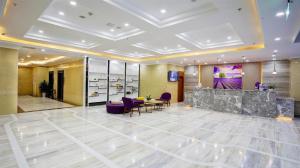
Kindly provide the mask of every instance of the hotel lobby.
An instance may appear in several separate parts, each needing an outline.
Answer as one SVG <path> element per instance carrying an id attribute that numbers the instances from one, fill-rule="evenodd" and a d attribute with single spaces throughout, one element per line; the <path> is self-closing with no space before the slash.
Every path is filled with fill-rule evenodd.
<path id="1" fill-rule="evenodd" d="M 300 0 L 122 0 L 0 0 L 0 168 L 189 168 L 300 168 Z"/>

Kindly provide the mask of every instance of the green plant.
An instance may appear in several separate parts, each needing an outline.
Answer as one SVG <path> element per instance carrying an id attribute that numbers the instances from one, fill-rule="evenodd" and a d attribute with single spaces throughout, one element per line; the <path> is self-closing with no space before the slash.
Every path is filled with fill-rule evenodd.
<path id="1" fill-rule="evenodd" d="M 146 98 L 148 101 L 152 99 L 151 96 L 151 95 L 147 96 L 146 97 Z"/>
<path id="2" fill-rule="evenodd" d="M 275 89 L 275 85 L 269 85 L 269 87 L 267 88 L 271 89 Z"/>
<path id="3" fill-rule="evenodd" d="M 42 81 L 39 86 L 41 93 L 47 93 L 48 91 L 48 87 L 49 89 L 48 84 L 44 79 L 43 83 Z"/>
<path id="4" fill-rule="evenodd" d="M 225 73 L 219 73 L 219 78 L 225 78 L 226 77 Z"/>

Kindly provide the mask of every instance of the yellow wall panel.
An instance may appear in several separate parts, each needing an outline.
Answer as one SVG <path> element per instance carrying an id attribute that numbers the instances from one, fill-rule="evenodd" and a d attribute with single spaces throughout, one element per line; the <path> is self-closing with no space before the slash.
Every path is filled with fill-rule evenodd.
<path id="1" fill-rule="evenodd" d="M 0 108 L 0 115 L 7 114 L 17 113 L 17 102 L 18 82 L 18 51 L 13 49 L 0 48 Z"/>

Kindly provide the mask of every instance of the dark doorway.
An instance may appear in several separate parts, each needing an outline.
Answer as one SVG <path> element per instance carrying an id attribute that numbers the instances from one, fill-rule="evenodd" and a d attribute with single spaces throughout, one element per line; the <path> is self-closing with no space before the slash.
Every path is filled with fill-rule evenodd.
<path id="1" fill-rule="evenodd" d="M 48 97 L 53 99 L 54 97 L 54 73 L 55 72 L 51 71 L 49 73 L 49 90 Z"/>
<path id="2" fill-rule="evenodd" d="M 59 101 L 63 101 L 64 84 L 64 72 L 65 71 L 61 70 L 57 72 L 57 100 Z"/>
<path id="3" fill-rule="evenodd" d="M 184 72 L 179 71 L 178 74 L 179 72 L 178 85 L 178 102 L 183 102 L 184 100 Z"/>

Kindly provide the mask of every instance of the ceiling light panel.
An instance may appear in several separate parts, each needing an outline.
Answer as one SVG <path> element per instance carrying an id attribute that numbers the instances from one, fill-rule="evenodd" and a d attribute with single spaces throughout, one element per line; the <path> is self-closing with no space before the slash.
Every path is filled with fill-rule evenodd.
<path id="1" fill-rule="evenodd" d="M 146 57 L 150 57 L 155 55 L 153 55 L 148 53 L 134 52 L 126 52 L 114 49 L 110 49 L 110 50 L 103 51 L 107 53 L 114 54 L 123 56 L 132 57 L 140 57 L 138 58 Z"/>
<path id="2" fill-rule="evenodd" d="M 46 25 L 42 23 L 38 23 L 38 24 L 31 27 L 30 30 L 23 36 L 26 38 L 42 41 L 59 44 L 72 46 L 81 48 L 88 49 L 94 48 L 100 45 L 96 40 L 86 37 L 84 38 L 84 43 L 82 39 L 83 39 L 82 35 L 78 34 L 79 33 L 74 33 L 74 31 L 70 31 L 65 29 L 59 28 L 58 27 L 54 28 L 52 26 Z M 39 31 L 42 27 L 44 31 L 44 33 L 40 33 Z"/>
<path id="3" fill-rule="evenodd" d="M 164 45 L 163 43 L 157 42 L 151 41 L 153 42 L 145 42 L 132 44 L 132 46 L 144 49 L 155 52 L 161 54 L 170 54 L 186 52 L 190 51 L 189 49 L 181 45 L 175 44 L 177 45 L 173 45 L 169 43 L 168 45 Z"/>
<path id="4" fill-rule="evenodd" d="M 201 16 L 206 13 L 211 12 L 215 12 L 218 10 L 212 0 L 208 0 L 191 1 L 181 0 L 176 0 L 176 3 L 174 3 L 174 0 L 150 0 L 152 1 L 146 0 L 132 0 L 128 1 L 120 0 L 103 0 L 106 2 L 131 14 L 159 28 L 167 27 L 190 20 L 194 19 Z M 160 8 L 156 8 L 159 6 Z"/>
<path id="5" fill-rule="evenodd" d="M 236 32 L 233 27 L 230 23 L 226 23 L 221 25 L 202 29 L 198 29 L 194 31 L 192 31 L 176 34 L 177 37 L 190 43 L 201 49 L 209 49 L 214 48 L 232 46 L 245 44 L 244 43 Z M 207 39 L 211 39 L 209 41 L 209 43 Z"/>
<path id="6" fill-rule="evenodd" d="M 70 5 L 71 2 L 63 0 L 53 0 L 52 2 L 44 12 L 39 18 L 38 20 L 47 23 L 73 30 L 95 36 L 115 41 L 124 39 L 144 33 L 144 31 L 135 26 L 129 22 L 130 18 L 128 14 L 124 16 L 124 12 L 102 1 L 96 0 L 84 1 L 80 1 L 80 5 L 78 4 L 74 9 L 74 5 Z M 57 15 L 58 9 L 64 9 L 65 16 Z"/>

